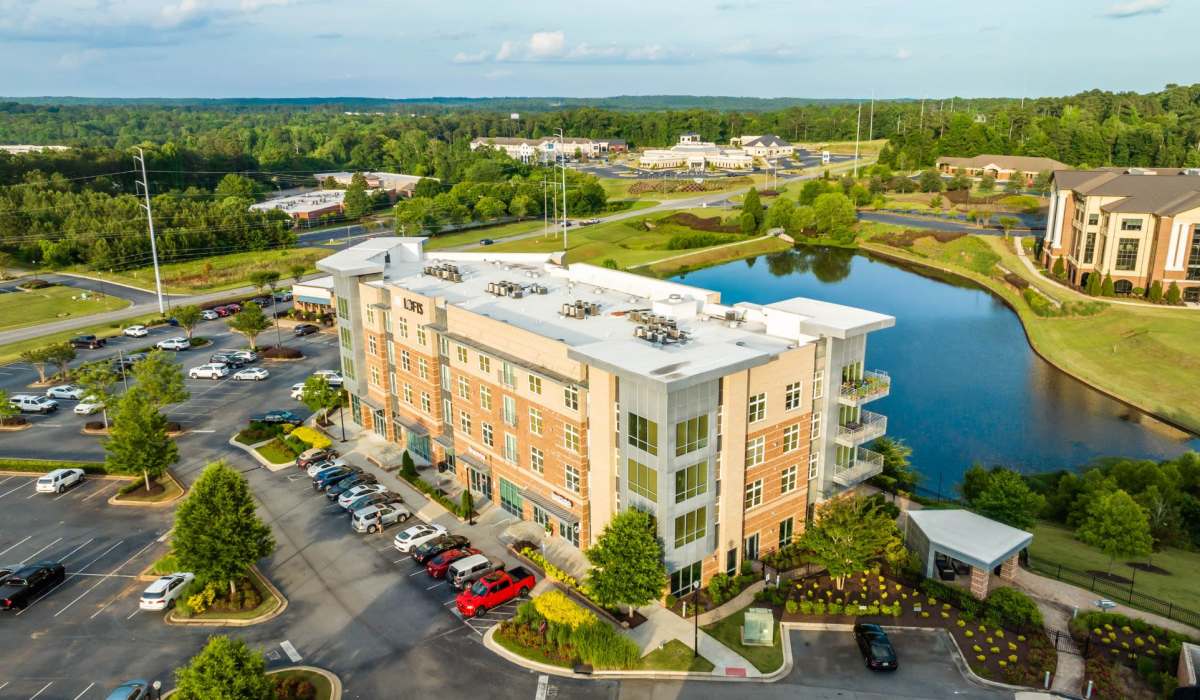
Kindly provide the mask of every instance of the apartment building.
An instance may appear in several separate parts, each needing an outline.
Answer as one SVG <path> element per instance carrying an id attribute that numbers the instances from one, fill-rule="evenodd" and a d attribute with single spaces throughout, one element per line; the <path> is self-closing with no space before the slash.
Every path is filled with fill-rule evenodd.
<path id="1" fill-rule="evenodd" d="M 576 137 L 568 137 L 561 139 L 554 137 L 531 139 L 515 137 L 477 137 L 470 142 L 470 149 L 475 150 L 484 146 L 504 150 L 509 156 L 524 163 L 552 161 L 558 152 L 565 153 L 567 157 L 582 156 L 592 158 L 604 156 L 611 153 L 626 152 L 627 146 L 623 139 L 595 139 Z"/>
<path id="2" fill-rule="evenodd" d="M 1087 284 L 1090 274 L 1111 275 L 1117 294 L 1128 294 L 1135 288 L 1147 289 L 1157 280 L 1166 287 L 1173 281 L 1179 285 L 1187 302 L 1200 302 L 1200 169 L 1155 168 L 1111 168 L 1085 171 L 1060 170 L 1053 173 L 1047 226 L 1042 253 L 1042 263 L 1050 268 L 1059 257 L 1063 258 L 1069 283 L 1081 287 Z"/>
<path id="3" fill-rule="evenodd" d="M 863 370 L 867 334 L 894 325 L 893 317 L 800 297 L 767 305 L 722 303 L 718 292 L 584 264 L 561 265 L 553 255 L 425 252 L 422 238 L 376 238 L 337 253 L 317 264 L 333 277 L 344 374 L 354 420 L 384 440 L 400 443 L 420 462 L 449 467 L 474 494 L 580 548 L 589 547 L 615 513 L 631 507 L 654 513 L 674 592 L 776 548 L 802 532 L 812 503 L 839 494 L 882 470 L 882 457 L 862 446 L 886 431 L 886 418 L 863 407 L 891 390 L 887 374 Z"/>
<path id="4" fill-rule="evenodd" d="M 1014 177 L 1022 178 L 1025 187 L 1031 187 L 1040 173 L 1069 169 L 1067 165 L 1053 159 L 1044 157 L 984 154 L 972 157 L 941 157 L 936 162 L 936 167 L 942 174 L 952 176 L 959 174 L 978 179 L 986 175 L 993 177 L 997 182 L 1006 183 Z"/>

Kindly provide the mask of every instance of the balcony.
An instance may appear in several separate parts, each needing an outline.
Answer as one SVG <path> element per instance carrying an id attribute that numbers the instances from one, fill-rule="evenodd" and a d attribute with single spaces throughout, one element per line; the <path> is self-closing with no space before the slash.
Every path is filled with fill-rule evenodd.
<path id="1" fill-rule="evenodd" d="M 890 392 L 890 377 L 886 372 L 874 370 L 864 371 L 863 378 L 844 382 L 841 385 L 839 398 L 843 404 L 853 406 L 860 406 L 866 403 L 888 396 Z"/>
<path id="2" fill-rule="evenodd" d="M 883 468 L 883 455 L 864 448 L 858 447 L 854 452 L 849 462 L 844 464 L 840 463 L 834 465 L 832 480 L 843 487 L 849 487 L 862 482 L 882 472 Z"/>
<path id="3" fill-rule="evenodd" d="M 857 447 L 886 434 L 887 417 L 883 415 L 861 409 L 859 421 L 838 425 L 838 431 L 835 439 L 837 443 L 850 447 Z"/>

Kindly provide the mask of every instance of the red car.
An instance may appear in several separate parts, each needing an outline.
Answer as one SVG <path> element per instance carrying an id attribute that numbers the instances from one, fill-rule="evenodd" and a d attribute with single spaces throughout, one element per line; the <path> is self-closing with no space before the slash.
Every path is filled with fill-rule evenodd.
<path id="1" fill-rule="evenodd" d="M 469 547 L 465 548 L 458 548 L 445 551 L 432 558 L 426 565 L 426 571 L 432 578 L 439 579 L 444 578 L 449 567 L 454 561 L 469 556 L 481 553 L 479 549 Z"/>
<path id="2" fill-rule="evenodd" d="M 536 582 L 533 574 L 523 567 L 517 567 L 508 571 L 498 571 L 487 575 L 475 582 L 456 597 L 456 607 L 464 619 L 484 615 L 488 610 L 493 609 L 523 594 L 529 593 L 534 587 Z"/>
<path id="3" fill-rule="evenodd" d="M 225 317 L 230 316 L 231 312 L 229 308 L 225 306 L 219 306 L 211 309 L 221 317 Z"/>

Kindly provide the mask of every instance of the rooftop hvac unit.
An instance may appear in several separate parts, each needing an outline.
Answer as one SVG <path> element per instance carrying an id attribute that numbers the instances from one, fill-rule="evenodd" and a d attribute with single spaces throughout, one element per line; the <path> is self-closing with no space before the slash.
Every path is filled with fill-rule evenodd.
<path id="1" fill-rule="evenodd" d="M 510 296 L 514 298 L 522 298 L 525 293 L 521 288 L 517 288 L 511 291 Z"/>

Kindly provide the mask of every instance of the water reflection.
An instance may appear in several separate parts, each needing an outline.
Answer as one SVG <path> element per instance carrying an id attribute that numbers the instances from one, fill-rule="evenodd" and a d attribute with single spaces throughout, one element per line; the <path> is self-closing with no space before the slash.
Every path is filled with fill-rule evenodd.
<path id="1" fill-rule="evenodd" d="M 1189 448 L 1200 449 L 1200 442 L 1067 376 L 1032 353 L 1017 317 L 998 299 L 962 281 L 951 284 L 846 250 L 823 248 L 801 248 L 753 261 L 736 262 L 691 273 L 677 279 L 720 291 L 726 302 L 747 301 L 766 303 L 794 296 L 807 296 L 891 314 L 898 319 L 895 327 L 872 335 L 868 349 L 867 366 L 889 371 L 894 379 L 891 395 L 871 408 L 889 416 L 889 434 L 906 440 L 914 449 L 914 460 L 931 488 L 952 486 L 971 463 L 1002 464 L 1030 471 L 1044 471 L 1076 466 L 1101 456 L 1117 455 L 1142 458 L 1168 458 Z"/>

